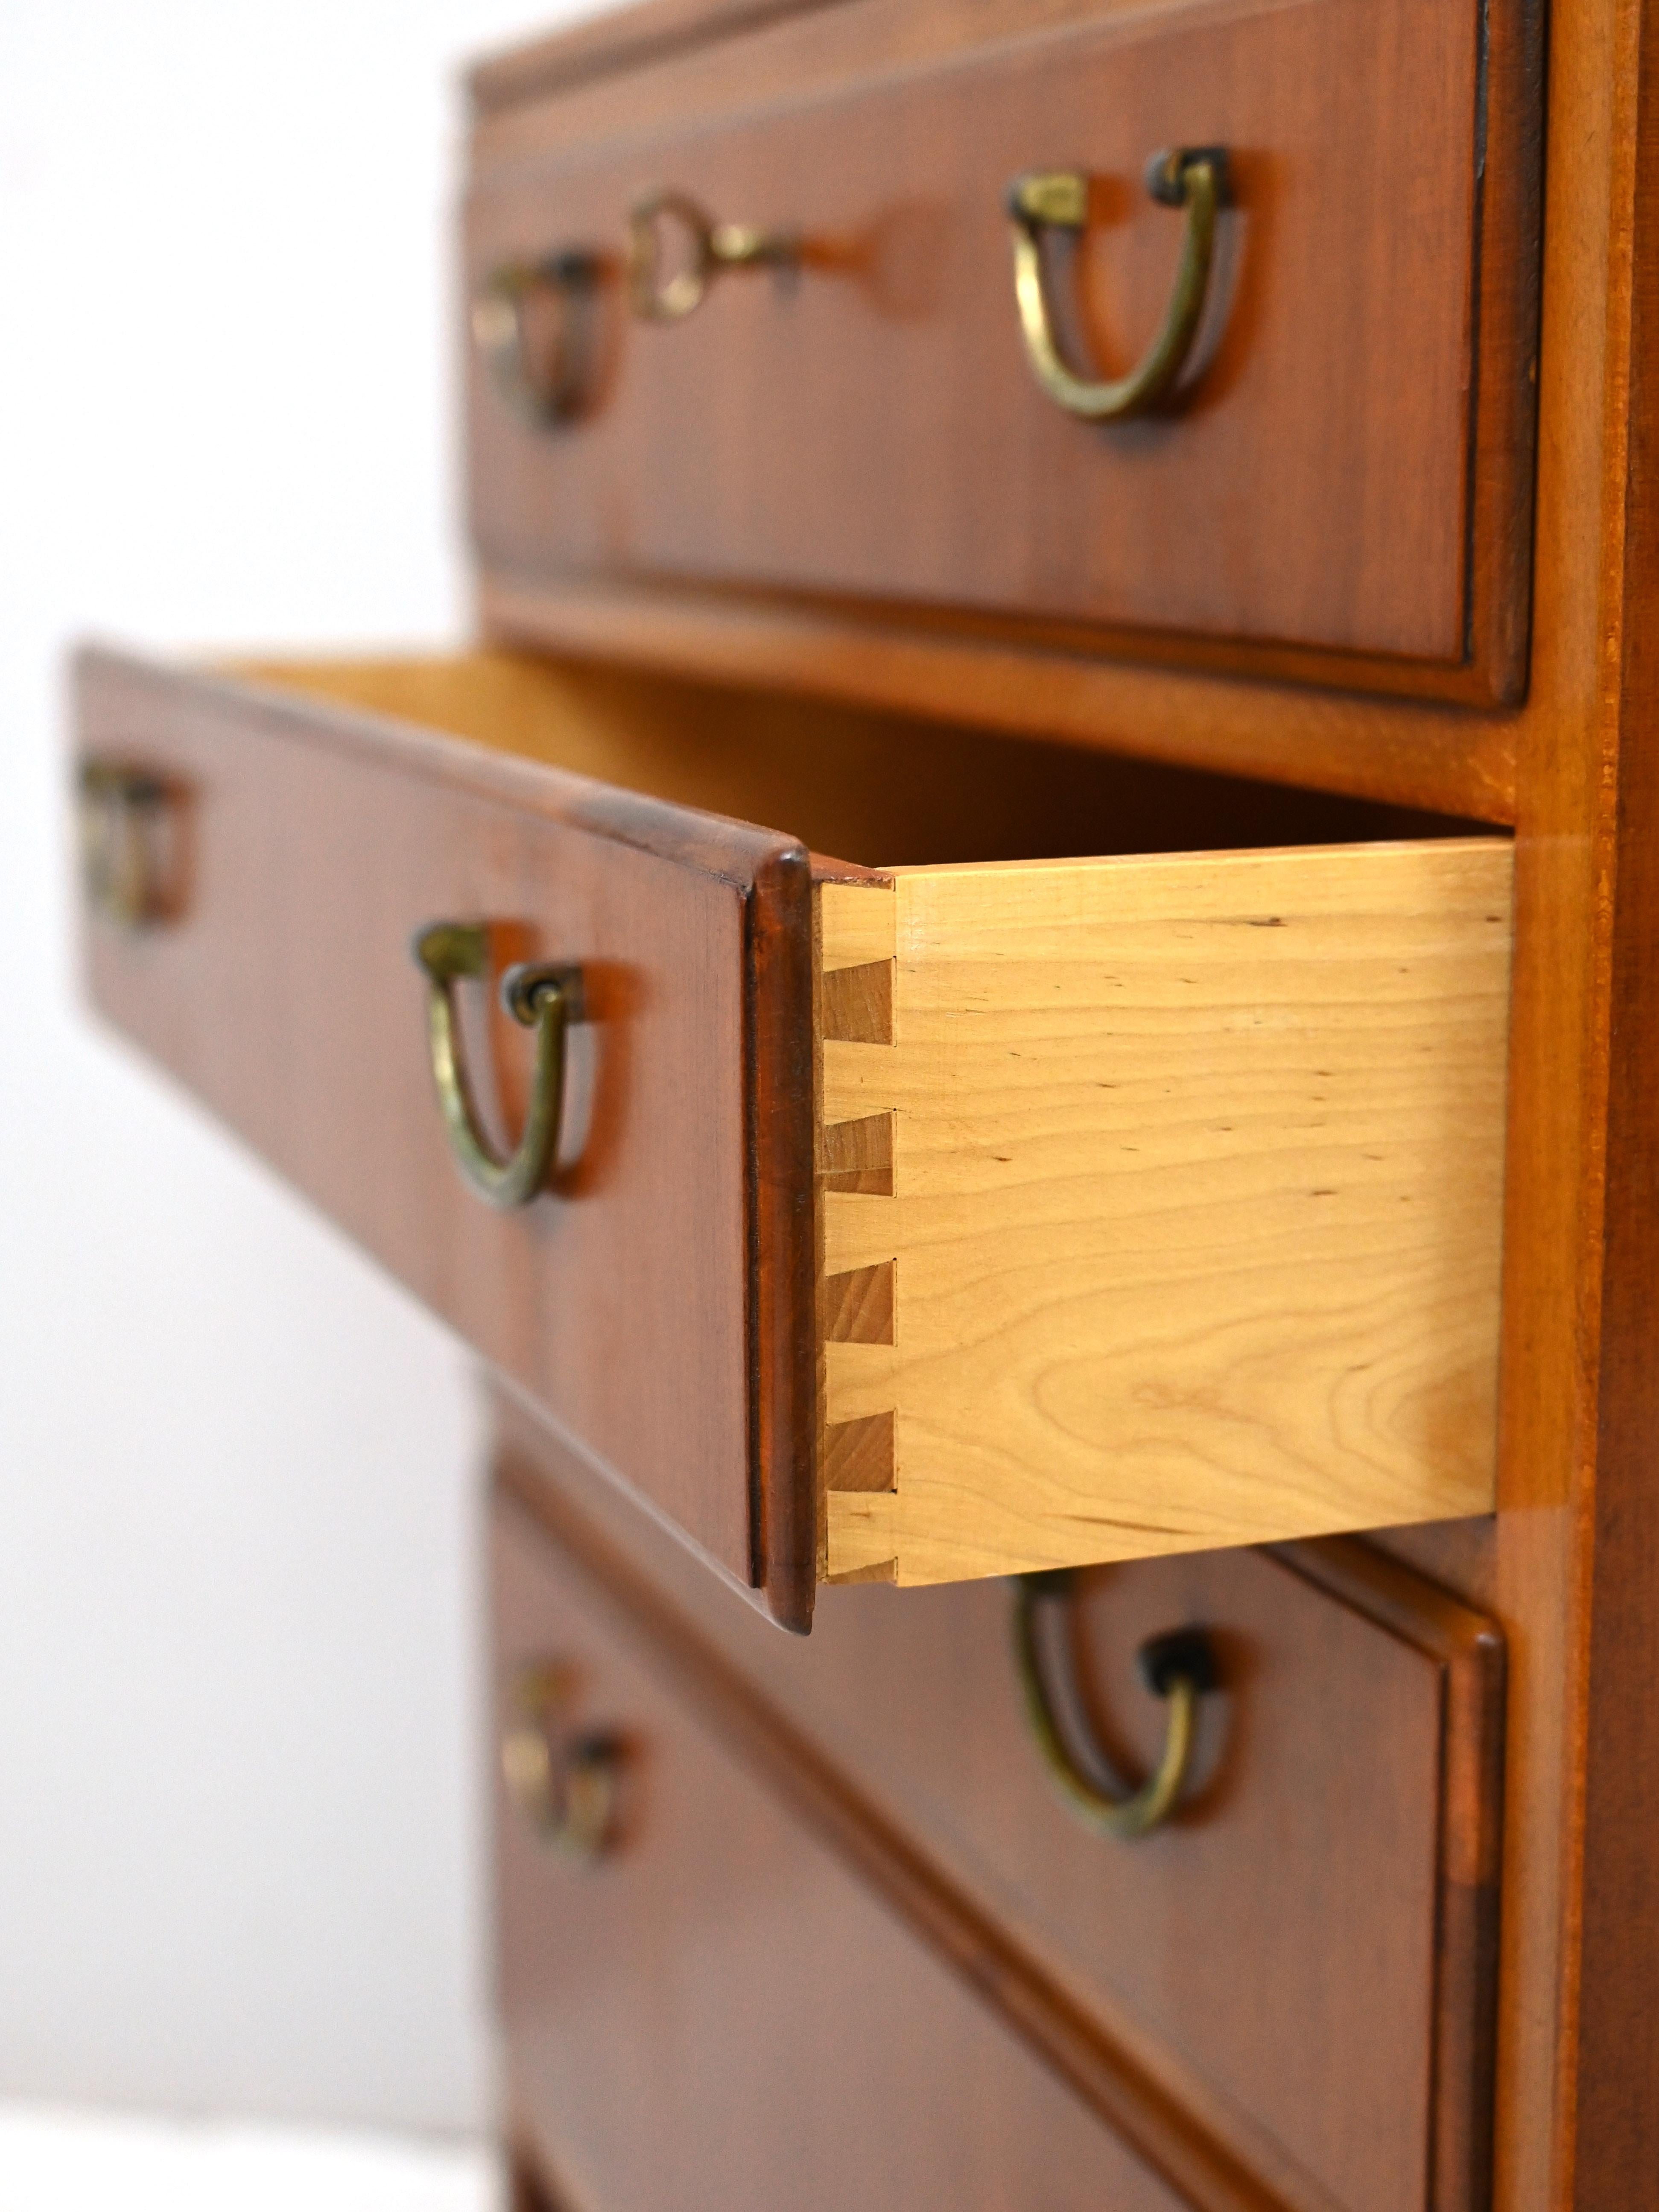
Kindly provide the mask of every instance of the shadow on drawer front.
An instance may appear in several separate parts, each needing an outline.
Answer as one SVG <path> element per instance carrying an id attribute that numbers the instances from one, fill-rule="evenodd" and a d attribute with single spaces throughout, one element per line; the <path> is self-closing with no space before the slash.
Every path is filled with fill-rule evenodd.
<path id="1" fill-rule="evenodd" d="M 258 669 L 218 678 L 91 654 L 79 679 L 98 927 L 87 940 L 94 997 L 727 1576 L 803 1628 L 820 1578 L 943 1580 L 1474 1513 L 1492 1502 L 1510 889 L 1509 842 L 1382 809 L 1048 746 L 495 657 Z M 173 823 L 189 868 L 159 885 Z"/>

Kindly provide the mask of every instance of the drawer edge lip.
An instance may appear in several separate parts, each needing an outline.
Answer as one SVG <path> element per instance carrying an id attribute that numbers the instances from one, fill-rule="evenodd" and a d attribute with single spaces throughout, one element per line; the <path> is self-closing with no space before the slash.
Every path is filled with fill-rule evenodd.
<path id="1" fill-rule="evenodd" d="M 791 834 L 641 794 L 546 763 L 489 750 L 430 726 L 262 683 L 224 667 L 177 662 L 94 641 L 76 646 L 70 661 L 77 736 L 84 739 L 88 723 L 103 720 L 99 696 L 103 686 L 136 686 L 230 715 L 254 714 L 271 734 L 373 758 L 386 768 L 545 817 L 750 892 L 762 872 L 786 860 L 805 862 L 805 848 Z"/>
<path id="2" fill-rule="evenodd" d="M 745 1103 L 749 1193 L 751 1576 L 778 1626 L 801 1635 L 811 1631 L 817 1577 L 817 1253 L 812 863 L 803 848 L 778 852 L 757 872 L 745 908 Z"/>
<path id="3" fill-rule="evenodd" d="M 1443 1686 L 1439 1856 L 1442 1911 L 1433 1966 L 1431 2203 L 1446 2212 L 1485 2212 L 1492 2200 L 1498 2079 L 1497 2002 L 1506 1773 L 1508 1639 L 1502 1623 L 1423 1572 L 1357 1535 L 1288 1541 L 1262 1548 L 1285 1569 L 1358 1612 L 1439 1668 Z"/>

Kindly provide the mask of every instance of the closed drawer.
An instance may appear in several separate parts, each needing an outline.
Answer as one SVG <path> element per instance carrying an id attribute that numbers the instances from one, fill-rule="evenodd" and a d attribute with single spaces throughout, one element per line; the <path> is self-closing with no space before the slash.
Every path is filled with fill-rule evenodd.
<path id="1" fill-rule="evenodd" d="M 1130 2112 L 1156 2123 L 1159 2094 L 1182 2112 L 1189 2138 L 1250 2174 L 1264 2212 L 1475 2212 L 1489 2202 L 1504 1690 L 1504 1640 L 1490 1620 L 1354 1540 L 1141 1563 L 1079 1578 L 1072 1610 L 1045 1621 L 1046 1672 L 1060 1711 L 1068 1626 L 1081 1711 L 1065 1711 L 1066 1739 L 1081 1762 L 1092 1740 L 1111 1764 L 1103 1787 L 1126 1790 L 1158 1760 L 1169 1717 L 1139 1680 L 1136 1653 L 1155 1636 L 1201 1630 L 1215 1656 L 1217 1686 L 1200 1698 L 1195 1751 L 1171 1814 L 1133 1840 L 1091 1829 L 1055 1787 L 1029 1728 L 1009 1634 L 1012 1592 L 981 1584 L 896 1598 L 879 1589 L 826 1591 L 810 1640 L 784 1644 L 619 1504 L 594 1519 L 568 1461 L 524 1419 L 502 1412 L 500 1479 L 566 1545 L 631 1589 L 641 1617 L 678 1619 L 721 1654 L 754 1696 L 1002 1931 L 1030 1973 L 1049 1975 L 1092 2021 Z M 1012 1969 L 1001 1985 L 1028 2016 L 1037 2002 Z M 1213 2185 L 1188 2178 L 1194 2203 L 1214 2203 Z"/>
<path id="2" fill-rule="evenodd" d="M 553 2202 L 619 2212 L 818 2212 L 870 2201 L 945 2212 L 1014 2205 L 1174 2212 L 1183 2199 L 1134 2156 L 929 1954 L 645 1663 L 599 1595 L 510 1503 L 497 1510 L 495 1555 L 498 1694 L 503 1733 L 541 1732 L 556 1770 L 549 1790 L 531 1751 L 532 1816 L 510 1798 L 498 1803 L 498 1893 L 509 2115 L 521 2159 Z M 585 1759 L 615 1796 L 597 1818 L 570 1768 Z"/>
<path id="3" fill-rule="evenodd" d="M 1498 837 L 1288 844 L 1401 826 L 1382 814 L 1044 748 L 859 722 L 494 658 L 208 676 L 89 656 L 79 708 L 94 853 L 155 871 L 148 927 L 89 934 L 96 999 L 722 1570 L 804 1626 L 818 1578 L 945 1580 L 1466 1514 L 1492 1503 L 1511 854 Z M 498 1158 L 550 1095 L 526 1035 L 484 987 L 526 959 L 580 979 L 554 1154 L 513 1208 L 486 1204 L 449 1156 L 469 1120 Z M 410 959 L 411 936 L 438 921 L 473 934 L 475 978 L 438 991 Z M 908 865 L 864 872 L 732 817 L 787 822 L 814 844 Z M 434 1102 L 436 1063 L 449 1072 L 450 1124 Z M 120 797 L 135 765 L 150 799 Z"/>
<path id="4" fill-rule="evenodd" d="M 1293 7 L 982 10 L 975 37 L 888 6 L 842 6 L 700 46 L 634 74 L 619 62 L 538 98 L 535 73 L 483 76 L 467 214 L 467 271 L 482 342 L 470 402 L 472 526 L 486 580 L 513 620 L 534 626 L 527 586 L 556 598 L 596 588 L 745 592 L 932 630 L 1509 701 L 1524 684 L 1536 277 L 1537 12 L 1522 0 L 1310 0 Z M 1124 377 L 1147 354 L 1175 296 L 1191 209 L 1152 198 L 1142 175 L 1160 151 L 1224 149 L 1223 204 L 1191 353 L 1173 390 L 1133 420 L 1086 420 L 1040 381 L 1018 304 L 1009 187 L 1033 171 L 1075 178 L 1071 213 L 1030 226 L 1041 286 L 1026 293 L 1063 362 L 1085 385 Z M 696 258 L 700 217 L 781 243 L 793 262 L 723 267 L 690 313 L 666 287 Z M 639 641 L 657 653 L 671 629 L 660 597 Z M 635 232 L 631 211 L 667 192 L 667 207 Z M 650 240 L 655 288 L 632 268 Z M 536 421 L 525 380 L 559 419 Z"/>

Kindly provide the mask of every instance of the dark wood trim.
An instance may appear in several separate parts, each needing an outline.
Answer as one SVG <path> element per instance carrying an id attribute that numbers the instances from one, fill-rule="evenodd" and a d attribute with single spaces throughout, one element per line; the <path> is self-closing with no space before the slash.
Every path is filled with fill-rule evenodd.
<path id="1" fill-rule="evenodd" d="M 1492 2197 L 1497 1997 L 1504 1793 L 1507 1653 L 1504 1638 L 1494 1621 L 1375 1548 L 1354 1539 L 1340 1538 L 1273 1547 L 1273 1554 L 1293 1571 L 1440 1664 L 1444 1677 L 1439 1872 L 1441 1906 L 1434 1998 L 1434 2084 L 1429 2205 L 1431 2212 L 1485 2212 Z"/>
<path id="2" fill-rule="evenodd" d="M 1482 0 L 1483 48 L 1475 143 L 1482 149 L 1474 246 L 1474 369 L 1470 389 L 1470 477 L 1468 516 L 1468 601 L 1466 665 L 1494 703 L 1518 705 L 1528 693 L 1531 624 L 1539 353 L 1541 298 L 1546 0 Z"/>
<path id="3" fill-rule="evenodd" d="M 750 1224 L 751 1524 L 755 1547 L 754 1577 L 779 1625 L 802 1634 L 810 1630 L 817 1583 L 817 1368 L 811 866 L 805 848 L 794 846 L 774 854 L 756 877 L 748 907 L 747 1045 Z"/>
<path id="4" fill-rule="evenodd" d="M 1619 605 L 1608 613 L 1607 667 L 1617 670 L 1617 787 L 1600 892 L 1611 904 L 1607 1115 L 1600 1299 L 1600 1366 L 1594 1480 L 1583 1501 L 1590 1545 L 1577 2003 L 1571 2202 L 1578 2212 L 1639 2212 L 1659 2204 L 1659 757 L 1654 740 L 1659 700 L 1659 220 L 1653 197 L 1654 161 L 1659 158 L 1659 11 L 1650 3 L 1632 11 L 1634 117 L 1620 145 L 1626 244 L 1627 321 L 1608 349 L 1629 365 Z"/>
<path id="5" fill-rule="evenodd" d="M 484 570 L 479 586 L 480 624 L 487 638 L 503 646 L 623 661 L 705 680 L 760 687 L 1035 736 L 1063 738 L 1170 763 L 1425 809 L 1469 819 L 1508 824 L 1515 815 L 1515 717 L 1432 706 L 1405 707 L 1325 691 L 1282 690 L 1202 669 L 1144 665 L 858 620 L 823 608 L 663 586 L 570 580 L 540 581 Z"/>
<path id="6" fill-rule="evenodd" d="M 1079 623 L 1036 615 L 1000 614 L 945 605 L 906 604 L 646 574 L 607 575 L 554 569 L 518 576 L 489 564 L 485 549 L 483 574 L 538 595 L 615 595 L 650 604 L 746 608 L 781 619 L 800 615 L 837 626 L 848 635 L 1023 650 L 1045 658 L 1302 684 L 1385 699 L 1419 700 L 1466 708 L 1499 708 L 1517 704 L 1524 693 L 1524 666 L 1496 675 L 1473 657 L 1441 660 L 1185 631 Z M 1515 486 L 1503 489 L 1512 506 Z"/>
<path id="7" fill-rule="evenodd" d="M 836 3 L 836 0 L 642 0 L 642 3 L 605 11 L 588 20 L 477 62 L 467 73 L 467 86 L 475 112 L 485 115 L 582 82 L 642 66 L 754 30 L 811 9 Z"/>

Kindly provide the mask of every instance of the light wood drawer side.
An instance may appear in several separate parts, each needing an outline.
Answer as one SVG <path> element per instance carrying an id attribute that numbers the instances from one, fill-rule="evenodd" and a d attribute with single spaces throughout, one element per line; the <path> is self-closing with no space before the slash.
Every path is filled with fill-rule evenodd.
<path id="1" fill-rule="evenodd" d="M 921 1583 L 1465 1516 L 1492 1506 L 1512 852 L 1504 840 L 1479 839 L 1045 864 L 896 870 L 888 885 L 820 885 L 822 1066 L 819 1144 L 826 1576 Z"/>

